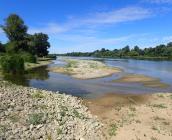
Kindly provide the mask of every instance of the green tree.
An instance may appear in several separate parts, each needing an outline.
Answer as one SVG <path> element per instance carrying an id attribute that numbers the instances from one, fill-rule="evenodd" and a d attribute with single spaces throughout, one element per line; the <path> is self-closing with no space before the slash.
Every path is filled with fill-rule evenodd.
<path id="1" fill-rule="evenodd" d="M 24 22 L 19 16 L 15 14 L 11 14 L 5 21 L 5 25 L 3 26 L 1 26 L 3 30 L 6 34 L 9 40 L 12 41 L 19 41 L 24 40 L 24 38 L 27 32 L 27 27 L 24 23 Z"/>
<path id="2" fill-rule="evenodd" d="M 5 47 L 0 41 L 0 53 L 5 52 Z"/>
<path id="3" fill-rule="evenodd" d="M 50 43 L 48 42 L 48 38 L 49 39 L 47 34 L 39 33 L 37 33 L 35 34 L 31 36 L 30 35 L 30 40 L 29 45 L 30 51 L 34 51 L 32 53 L 33 55 L 33 53 L 40 57 L 42 57 L 48 55 L 48 50 L 50 47 Z"/>

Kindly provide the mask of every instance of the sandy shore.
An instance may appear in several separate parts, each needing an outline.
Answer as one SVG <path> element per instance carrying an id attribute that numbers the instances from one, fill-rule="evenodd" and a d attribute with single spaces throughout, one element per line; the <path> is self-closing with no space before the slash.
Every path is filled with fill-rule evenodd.
<path id="1" fill-rule="evenodd" d="M 89 100 L 85 100 L 85 104 L 88 106 L 89 110 L 101 120 L 104 125 L 103 131 L 105 139 L 110 140 L 172 140 L 172 94 L 160 93 L 162 94 L 139 95 L 118 95 L 110 94 L 100 98 L 96 99 Z"/>
<path id="2" fill-rule="evenodd" d="M 49 68 L 50 71 L 60 73 L 68 74 L 75 78 L 82 79 L 90 79 L 94 78 L 103 77 L 111 75 L 115 73 L 117 73 L 121 72 L 121 69 L 117 68 L 111 67 L 106 66 L 104 63 L 98 61 L 88 60 L 84 60 L 68 59 L 63 60 L 68 63 L 67 64 L 66 67 L 55 67 Z"/>
<path id="3" fill-rule="evenodd" d="M 122 83 L 139 83 L 145 86 L 145 87 L 158 88 L 167 88 L 169 85 L 165 83 L 162 83 L 160 80 L 160 79 L 147 76 L 138 74 L 127 74 L 129 75 L 124 75 L 124 76 L 116 80 L 113 80 L 113 82 Z"/>

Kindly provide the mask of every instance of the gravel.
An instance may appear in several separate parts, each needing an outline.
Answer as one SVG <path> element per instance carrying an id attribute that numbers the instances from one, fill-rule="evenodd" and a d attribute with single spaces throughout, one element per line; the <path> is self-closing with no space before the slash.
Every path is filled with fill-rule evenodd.
<path id="1" fill-rule="evenodd" d="M 38 140 L 36 139 L 45 140 L 95 140 L 99 139 L 99 140 L 103 139 L 101 131 L 102 125 L 95 116 L 92 115 L 84 105 L 82 105 L 82 100 L 72 96 L 63 94 L 59 94 L 59 92 L 54 92 L 27 87 L 19 86 L 4 81 L 0 81 L 0 139 L 15 140 L 13 139 L 20 140 Z"/>

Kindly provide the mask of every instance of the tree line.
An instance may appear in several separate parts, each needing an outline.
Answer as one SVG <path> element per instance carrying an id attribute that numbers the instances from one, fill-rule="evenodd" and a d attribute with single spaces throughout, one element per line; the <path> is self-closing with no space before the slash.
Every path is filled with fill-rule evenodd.
<path id="1" fill-rule="evenodd" d="M 142 49 L 137 46 L 134 46 L 131 50 L 130 46 L 125 46 L 125 47 L 121 49 L 117 49 L 111 50 L 103 48 L 101 50 L 97 50 L 93 52 L 84 52 L 86 53 L 80 52 L 75 52 L 63 54 L 63 55 L 68 56 L 86 56 L 101 57 L 124 58 L 129 58 L 127 57 L 136 58 L 172 58 L 172 42 L 171 42 L 167 44 L 166 45 L 162 44 L 155 47 L 146 48 Z"/>
<path id="2" fill-rule="evenodd" d="M 23 19 L 19 16 L 15 14 L 10 14 L 5 20 L 4 24 L 0 26 L 0 27 L 4 32 L 6 35 L 8 39 L 7 43 L 4 44 L 0 42 L 0 64 L 2 68 L 5 72 L 11 72 L 23 71 L 25 62 L 36 63 L 37 59 L 37 57 L 44 57 L 48 55 L 48 49 L 50 48 L 50 44 L 48 41 L 49 38 L 47 34 L 41 33 L 36 33 L 32 35 L 28 33 L 28 26 L 26 25 L 25 24 Z"/>

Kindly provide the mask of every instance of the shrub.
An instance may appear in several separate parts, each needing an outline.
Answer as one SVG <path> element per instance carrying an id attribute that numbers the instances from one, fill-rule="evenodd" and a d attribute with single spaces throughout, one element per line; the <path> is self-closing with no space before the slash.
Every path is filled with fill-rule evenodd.
<path id="1" fill-rule="evenodd" d="M 43 113 L 34 113 L 29 115 L 28 123 L 31 124 L 36 125 L 45 123 L 45 120 L 43 119 L 44 115 Z"/>
<path id="2" fill-rule="evenodd" d="M 22 58 L 23 58 L 24 62 L 36 63 L 37 61 L 36 57 L 33 55 L 29 53 L 25 52 L 22 52 L 20 53 Z"/>
<path id="3" fill-rule="evenodd" d="M 55 59 L 57 58 L 56 54 L 48 54 L 46 57 L 46 58 Z"/>
<path id="4" fill-rule="evenodd" d="M 10 73 L 14 74 L 19 73 L 23 73 L 24 71 L 24 62 L 23 58 L 18 55 L 5 55 L 1 57 L 0 60 L 0 64 L 2 69 L 4 73 Z"/>

